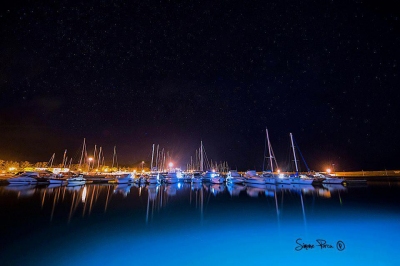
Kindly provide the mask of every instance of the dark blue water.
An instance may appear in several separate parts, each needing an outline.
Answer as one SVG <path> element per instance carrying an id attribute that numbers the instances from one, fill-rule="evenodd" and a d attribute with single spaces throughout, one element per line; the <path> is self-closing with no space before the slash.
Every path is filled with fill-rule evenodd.
<path id="1" fill-rule="evenodd" d="M 400 260 L 397 253 L 400 234 L 400 183 L 374 183 L 361 187 L 331 186 L 327 187 L 299 186 L 276 187 L 270 186 L 264 188 L 205 184 L 192 186 L 184 183 L 175 185 L 118 187 L 112 184 L 98 185 L 89 184 L 81 187 L 21 187 L 0 186 L 0 217 L 1 223 L 0 252 L 0 265 L 7 265 L 170 265 L 289 265 L 293 263 L 299 265 L 399 265 Z"/>

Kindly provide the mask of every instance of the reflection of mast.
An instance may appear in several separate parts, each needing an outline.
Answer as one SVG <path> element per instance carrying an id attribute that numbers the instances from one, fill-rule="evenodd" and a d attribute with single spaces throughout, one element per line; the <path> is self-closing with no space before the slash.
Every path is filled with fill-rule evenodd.
<path id="1" fill-rule="evenodd" d="M 203 206 L 204 196 L 204 192 L 203 192 L 204 190 L 202 186 L 200 193 L 200 203 L 201 217 L 201 221 L 203 224 L 203 220 L 204 216 L 203 214 L 203 210 L 204 204 Z"/>
<path id="2" fill-rule="evenodd" d="M 106 201 L 104 211 L 105 214 L 108 206 L 108 204 L 111 199 L 110 194 L 112 197 L 112 193 L 109 193 L 113 191 L 112 189 L 111 191 L 111 185 L 108 186 Z"/>
<path id="3" fill-rule="evenodd" d="M 280 229 L 280 221 L 279 217 L 280 219 L 280 214 L 278 204 L 277 196 L 277 192 L 275 189 L 274 196 L 276 209 L 277 217 L 278 225 L 278 229 Z"/>
<path id="4" fill-rule="evenodd" d="M 156 206 L 156 202 L 158 201 L 158 191 L 159 185 L 152 184 L 148 186 L 147 187 L 148 196 L 147 200 L 146 217 L 146 224 L 147 224 L 149 220 L 150 206 L 150 202 L 151 204 L 151 219 L 153 219 L 154 210 Z"/>
<path id="5" fill-rule="evenodd" d="M 304 205 L 303 198 L 302 193 L 303 195 L 302 190 L 300 190 L 300 194 L 302 209 L 303 215 L 303 219 L 305 227 L 307 230 L 307 226 L 306 217 Z"/>

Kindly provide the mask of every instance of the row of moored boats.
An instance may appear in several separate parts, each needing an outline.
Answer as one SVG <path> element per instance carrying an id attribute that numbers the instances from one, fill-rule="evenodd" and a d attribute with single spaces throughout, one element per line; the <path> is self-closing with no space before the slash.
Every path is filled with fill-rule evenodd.
<path id="1" fill-rule="evenodd" d="M 254 170 L 249 170 L 243 175 L 234 170 L 230 170 L 225 176 L 213 171 L 184 173 L 180 171 L 173 171 L 165 173 L 153 173 L 138 175 L 134 173 L 126 173 L 114 175 L 103 179 L 108 182 L 121 184 L 132 183 L 139 183 L 156 184 L 165 183 L 169 184 L 181 182 L 187 182 L 196 183 L 209 182 L 217 184 L 227 183 L 234 184 L 260 185 L 269 184 L 300 184 L 309 185 L 318 183 L 329 184 L 341 184 L 346 180 L 339 178 L 321 174 L 309 175 L 295 174 L 289 175 L 266 172 L 259 174 Z M 77 174 L 69 173 L 61 175 L 52 174 L 47 172 L 43 173 L 31 171 L 33 172 L 24 172 L 6 180 L 11 184 L 56 184 L 81 185 L 86 183 L 87 181 L 83 174 Z"/>

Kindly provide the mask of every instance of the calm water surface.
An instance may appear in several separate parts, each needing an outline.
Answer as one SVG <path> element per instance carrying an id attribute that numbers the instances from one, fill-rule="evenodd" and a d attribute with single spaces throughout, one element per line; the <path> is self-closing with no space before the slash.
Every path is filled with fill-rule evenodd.
<path id="1" fill-rule="evenodd" d="M 146 186 L 103 184 L 90 184 L 74 187 L 28 186 L 0 186 L 0 213 L 1 222 L 0 255 L 1 265 L 157 265 L 289 265 L 293 263 L 301 265 L 399 265 L 398 242 L 400 235 L 400 183 L 374 183 L 360 187 L 344 187 L 340 185 L 322 186 L 252 187 L 203 184 L 193 185 L 184 183 L 172 185 Z"/>

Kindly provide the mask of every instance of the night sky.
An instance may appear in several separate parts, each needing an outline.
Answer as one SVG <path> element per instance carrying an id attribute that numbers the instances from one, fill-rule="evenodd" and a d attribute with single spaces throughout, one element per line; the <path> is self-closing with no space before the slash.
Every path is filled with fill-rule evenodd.
<path id="1" fill-rule="evenodd" d="M 399 76 L 400 12 L 388 1 L 212 1 L 23 1 L 2 5 L 0 12 L 0 159 L 10 160 L 47 161 L 56 152 L 55 162 L 60 163 L 65 149 L 76 164 L 79 159 L 82 142 L 86 138 L 89 154 L 95 145 L 103 147 L 106 161 L 110 162 L 115 144 L 120 164 L 134 165 L 143 160 L 150 161 L 153 142 L 168 151 L 176 164 L 185 167 L 203 140 L 208 157 L 216 161 L 227 161 L 232 168 L 262 170 L 266 126 L 278 163 L 283 167 L 290 162 L 290 131 L 294 137 L 309 167 L 315 170 L 324 170 L 327 165 L 334 163 L 336 170 L 376 170 L 400 168 L 400 107 Z"/>

